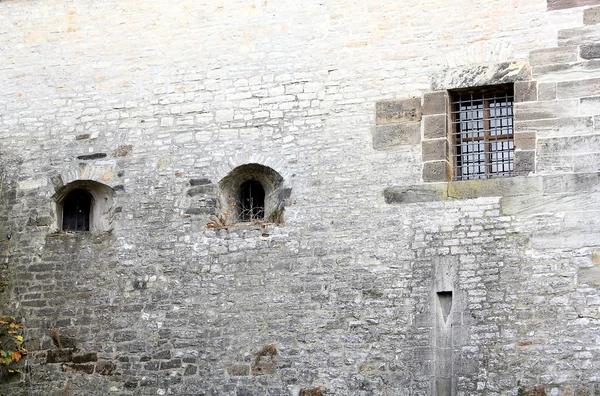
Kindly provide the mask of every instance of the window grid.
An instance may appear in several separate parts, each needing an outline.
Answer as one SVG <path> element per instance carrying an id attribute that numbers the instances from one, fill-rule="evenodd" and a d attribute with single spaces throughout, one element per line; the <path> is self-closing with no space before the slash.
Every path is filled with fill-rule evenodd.
<path id="1" fill-rule="evenodd" d="M 496 177 L 507 177 L 513 175 L 514 169 L 513 107 L 514 96 L 511 87 L 500 87 L 493 89 L 485 89 L 474 91 L 460 91 L 452 94 L 452 123 L 454 172 L 453 180 L 465 180 L 484 179 Z"/>

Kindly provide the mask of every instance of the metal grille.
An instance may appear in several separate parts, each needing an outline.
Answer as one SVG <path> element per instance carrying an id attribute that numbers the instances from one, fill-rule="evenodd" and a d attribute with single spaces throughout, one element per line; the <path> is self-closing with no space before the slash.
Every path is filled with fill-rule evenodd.
<path id="1" fill-rule="evenodd" d="M 469 180 L 511 176 L 513 172 L 514 145 L 513 134 L 513 91 L 512 86 L 500 86 L 470 91 L 459 91 L 452 93 L 452 124 L 454 168 L 454 180 Z"/>
<path id="2" fill-rule="evenodd" d="M 63 220 L 62 229 L 65 231 L 89 231 L 90 227 L 90 217 L 92 202 L 92 197 L 90 193 L 84 190 L 78 189 L 69 193 L 63 203 Z"/>
<path id="3" fill-rule="evenodd" d="M 239 221 L 247 221 L 260 220 L 264 219 L 265 195 L 264 189 L 258 181 L 254 180 L 250 180 L 243 183 L 240 188 L 239 211 Z"/>

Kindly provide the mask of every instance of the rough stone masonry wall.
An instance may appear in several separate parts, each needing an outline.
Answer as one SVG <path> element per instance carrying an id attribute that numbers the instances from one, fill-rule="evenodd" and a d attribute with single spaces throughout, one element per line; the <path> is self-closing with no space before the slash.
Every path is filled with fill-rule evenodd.
<path id="1" fill-rule="evenodd" d="M 599 317 L 598 162 L 599 69 L 597 48 L 600 11 L 587 1 L 507 1 L 401 2 L 215 2 L 179 1 L 166 7 L 161 1 L 10 1 L 0 2 L 0 170 L 1 310 L 23 319 L 29 354 L 21 376 L 5 378 L 0 393 L 30 395 L 112 394 L 305 395 L 316 387 L 331 395 L 538 395 L 600 395 Z M 516 63 L 523 71 L 515 113 L 516 151 L 533 153 L 533 169 L 509 180 L 472 183 L 423 182 L 427 162 L 436 162 L 440 145 L 429 144 L 431 119 L 444 123 L 441 114 L 428 112 L 429 100 L 471 78 L 511 78 Z M 257 163 L 271 168 L 282 177 L 287 196 L 283 224 L 242 224 L 214 229 L 204 227 L 220 210 L 219 182 L 238 166 Z M 104 232 L 58 233 L 54 197 L 67 184 L 87 179 L 110 186 L 115 193 Z M 376 112 L 411 105 L 382 124 Z"/>

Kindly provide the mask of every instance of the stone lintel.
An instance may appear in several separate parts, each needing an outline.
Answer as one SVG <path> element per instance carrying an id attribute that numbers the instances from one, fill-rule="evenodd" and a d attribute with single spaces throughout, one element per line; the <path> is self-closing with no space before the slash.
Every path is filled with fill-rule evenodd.
<path id="1" fill-rule="evenodd" d="M 527 81 L 531 80 L 531 70 L 527 62 L 523 61 L 516 61 L 497 64 L 482 64 L 474 66 L 449 69 L 442 75 L 432 81 L 432 90 L 441 90 L 465 88 L 512 83 L 519 81 Z"/>

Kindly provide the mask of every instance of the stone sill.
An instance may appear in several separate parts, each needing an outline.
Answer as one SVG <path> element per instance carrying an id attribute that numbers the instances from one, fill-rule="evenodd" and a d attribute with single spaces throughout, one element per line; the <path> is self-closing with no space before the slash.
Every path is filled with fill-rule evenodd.
<path id="1" fill-rule="evenodd" d="M 482 197 L 491 197 L 556 196 L 562 194 L 568 194 L 573 195 L 600 192 L 600 172 L 592 172 L 588 173 L 570 173 L 512 177 L 469 181 L 457 181 L 434 183 L 426 183 L 417 185 L 388 187 L 383 191 L 386 203 L 394 204 L 430 202 L 452 200 L 470 199 Z"/>
<path id="2" fill-rule="evenodd" d="M 384 190 L 384 195 L 386 203 L 413 203 L 468 199 L 483 197 L 497 197 L 531 195 L 537 195 L 542 194 L 543 182 L 541 177 L 533 177 L 517 176 L 513 177 L 480 180 L 460 181 L 456 181 L 437 183 L 428 183 L 419 185 L 405 186 L 397 186 L 389 187 Z"/>

